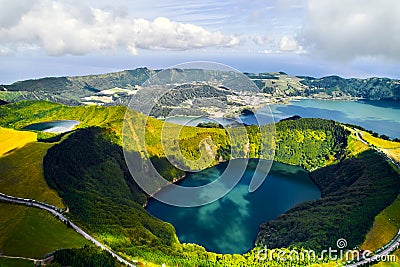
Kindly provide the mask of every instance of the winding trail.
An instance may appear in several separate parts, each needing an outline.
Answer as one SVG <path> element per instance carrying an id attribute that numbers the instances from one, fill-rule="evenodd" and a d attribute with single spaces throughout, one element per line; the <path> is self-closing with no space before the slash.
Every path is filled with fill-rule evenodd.
<path id="1" fill-rule="evenodd" d="M 72 228 L 86 239 L 90 241 L 97 246 L 106 251 L 114 257 L 120 262 L 130 267 L 137 267 L 133 264 L 120 256 L 88 234 L 72 222 L 62 214 L 60 209 L 50 205 L 30 199 L 25 199 L 7 195 L 0 193 L 0 200 L 6 202 L 24 205 L 30 207 L 34 207 L 42 209 L 47 211 L 54 215 L 57 218 L 63 222 L 69 222 L 71 228 Z M 138 261 L 134 261 L 135 263 Z"/>

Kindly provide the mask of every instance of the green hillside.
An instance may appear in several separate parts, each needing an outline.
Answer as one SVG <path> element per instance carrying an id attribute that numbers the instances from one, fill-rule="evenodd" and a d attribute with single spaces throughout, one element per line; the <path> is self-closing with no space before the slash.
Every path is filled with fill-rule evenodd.
<path id="1" fill-rule="evenodd" d="M 0 266 L 3 267 L 33 267 L 33 261 L 21 259 L 17 259 L 1 258 L 0 256 Z"/>
<path id="2" fill-rule="evenodd" d="M 191 159 L 198 159 L 200 155 L 199 145 L 201 140 L 211 140 L 215 145 L 215 157 L 212 164 L 231 159 L 231 148 L 238 153 L 236 157 L 258 158 L 261 153 L 265 159 L 272 159 L 272 148 L 276 148 L 274 160 L 312 170 L 312 177 L 323 193 L 323 198 L 315 202 L 301 204 L 277 219 L 263 225 L 258 238 L 258 243 L 274 247 L 294 245 L 318 248 L 316 240 L 326 240 L 327 244 L 337 240 L 337 235 L 349 235 L 349 244 L 360 245 L 371 227 L 376 215 L 392 203 L 398 194 L 398 186 L 386 186 L 398 183 L 398 176 L 380 156 L 370 151 L 359 154 L 348 152 L 349 146 L 356 147 L 354 139 L 342 125 L 333 121 L 318 119 L 303 119 L 282 121 L 275 125 L 276 137 L 268 144 L 261 144 L 260 128 L 254 126 L 231 128 L 231 134 L 236 135 L 235 142 L 231 142 L 226 130 L 218 128 L 181 127 L 149 118 L 132 111 L 127 114 L 130 118 L 128 126 L 134 134 L 146 120 L 146 142 L 139 137 L 131 139 L 128 148 L 139 164 L 151 160 L 156 167 L 169 180 L 183 176 L 183 172 L 175 168 L 166 160 L 161 141 L 161 131 L 164 125 L 164 141 L 168 144 L 179 142 L 182 154 Z M 126 109 L 122 107 L 67 106 L 50 102 L 24 101 L 0 106 L 0 126 L 20 129 L 32 123 L 51 120 L 70 119 L 81 121 L 76 130 L 62 138 L 60 142 L 47 144 L 48 148 L 43 160 L 43 171 L 47 184 L 59 194 L 70 209 L 69 215 L 73 221 L 113 249 L 143 262 L 166 263 L 170 265 L 191 266 L 275 266 L 277 262 L 261 262 L 256 259 L 255 250 L 243 255 L 223 255 L 206 252 L 201 246 L 180 244 L 172 226 L 151 216 L 143 207 L 148 198 L 135 183 L 127 168 L 121 146 L 122 125 Z M 143 159 L 143 145 L 149 153 L 150 159 Z M 149 173 L 143 168 L 138 174 L 148 178 Z M 265 125 L 261 130 L 272 131 L 271 125 Z M 203 167 L 201 162 L 190 167 Z M 359 207 L 369 204 L 367 211 Z M 250 142 L 242 135 L 244 129 Z M 372 174 L 376 170 L 380 170 L 379 175 Z M 268 234 L 274 238 L 265 239 Z M 358 230 L 350 233 L 355 226 Z M 300 229 L 313 229 L 305 232 Z"/>
<path id="3" fill-rule="evenodd" d="M 64 203 L 55 190 L 49 188 L 44 178 L 43 169 L 43 159 L 48 150 L 53 144 L 37 142 L 32 142 L 15 151 L 0 158 L 0 188 L 2 193 L 18 197 L 35 199 L 35 200 L 47 203 L 61 208 L 65 208 Z"/>
<path id="4" fill-rule="evenodd" d="M 29 257 L 39 259 L 43 258 L 46 254 L 60 248 L 67 248 L 80 247 L 89 242 L 72 229 L 68 227 L 52 215 L 46 211 L 12 204 L 0 203 L 0 251 L 9 256 L 18 256 Z"/>
<path id="5" fill-rule="evenodd" d="M 308 87 L 308 93 L 322 93 L 331 96 L 348 96 L 359 97 L 372 100 L 389 99 L 396 100 L 400 100 L 400 81 L 387 78 L 380 78 L 376 77 L 363 79 L 355 79 L 357 78 L 346 79 L 336 76 L 329 76 L 317 79 L 312 77 L 302 77 L 301 83 Z"/>
<path id="6" fill-rule="evenodd" d="M 100 75 L 94 75 L 71 77 L 51 77 L 33 80 L 20 81 L 9 85 L 4 85 L 0 86 L 0 98 L 7 101 L 11 101 L 15 102 L 23 100 L 47 100 L 61 103 L 78 105 L 82 102 L 81 97 L 90 96 L 100 91 L 117 87 L 131 89 L 136 85 L 140 85 L 148 79 L 155 72 L 146 68 L 140 68 L 136 69 Z"/>
<path id="7" fill-rule="evenodd" d="M 334 247 L 338 239 L 345 237 L 348 243 L 348 247 L 352 248 L 363 243 L 366 235 L 373 226 L 374 219 L 379 213 L 393 202 L 400 193 L 400 176 L 389 164 L 385 159 L 376 152 L 370 150 L 361 153 L 359 156 L 346 159 L 338 164 L 322 168 L 311 172 L 311 177 L 321 190 L 323 197 L 319 200 L 300 204 L 274 220 L 262 225 L 256 243 L 267 245 L 271 248 L 278 247 L 286 247 L 293 245 L 322 250 L 328 247 Z"/>
<path id="8" fill-rule="evenodd" d="M 207 138 L 214 142 L 216 149 L 216 156 L 213 163 L 215 164 L 221 160 L 227 160 L 231 158 L 230 150 L 235 150 L 236 157 L 243 157 L 258 158 L 261 152 L 264 159 L 273 159 L 272 149 L 276 147 L 276 153 L 275 160 L 293 165 L 300 165 L 307 169 L 313 169 L 337 162 L 343 155 L 347 142 L 348 132 L 336 122 L 319 119 L 303 119 L 292 121 L 285 121 L 278 123 L 274 126 L 266 125 L 261 130 L 254 126 L 233 128 L 229 130 L 229 134 L 236 137 L 230 141 L 235 142 L 230 144 L 228 132 L 223 129 L 213 128 L 183 127 L 149 118 L 130 110 L 127 115 L 128 126 L 132 134 L 139 132 L 141 125 L 147 121 L 146 128 L 146 141 L 143 140 L 140 134 L 128 144 L 130 150 L 141 151 L 145 145 L 150 157 L 161 159 L 165 157 L 161 143 L 161 133 L 164 127 L 163 142 L 175 142 L 178 137 L 182 153 L 186 158 L 195 159 L 200 156 L 199 145 L 200 141 Z M 116 144 L 121 145 L 122 127 L 126 108 L 120 107 L 79 106 L 73 107 L 49 102 L 37 101 L 24 101 L 8 105 L 0 106 L 0 126 L 19 129 L 33 123 L 55 120 L 76 120 L 81 121 L 77 128 L 84 128 L 94 126 L 102 128 L 106 133 L 105 137 Z M 245 130 L 248 134 L 249 141 L 243 134 Z M 271 136 L 276 131 L 276 139 Z M 271 133 L 262 137 L 261 133 Z"/>
<path id="9" fill-rule="evenodd" d="M 244 266 L 275 266 L 277 262 L 261 262 L 256 259 L 256 250 L 243 255 L 225 255 L 207 252 L 201 246 L 186 244 L 180 244 L 176 236 L 173 226 L 157 219 L 150 215 L 142 206 L 146 200 L 146 196 L 137 186 L 129 174 L 122 158 L 122 152 L 120 147 L 107 141 L 99 128 L 87 128 L 70 135 L 66 140 L 50 149 L 44 161 L 45 176 L 50 186 L 56 189 L 70 208 L 70 215 L 73 221 L 81 226 L 100 240 L 112 248 L 142 262 L 165 263 L 171 266 L 236 266 L 240 264 Z M 146 175 L 145 171 L 138 175 Z M 85 150 L 80 149 L 84 146 Z"/>

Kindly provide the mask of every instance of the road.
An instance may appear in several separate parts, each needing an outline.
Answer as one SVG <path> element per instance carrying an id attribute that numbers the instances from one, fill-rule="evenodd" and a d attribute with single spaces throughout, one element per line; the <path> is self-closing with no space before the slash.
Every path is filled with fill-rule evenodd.
<path id="1" fill-rule="evenodd" d="M 126 260 L 120 256 L 88 234 L 72 222 L 61 213 L 56 208 L 44 203 L 28 199 L 24 199 L 7 195 L 0 193 L 0 200 L 11 203 L 25 205 L 30 207 L 34 207 L 42 209 L 52 213 L 55 217 L 64 222 L 69 222 L 71 227 L 72 228 L 86 239 L 92 242 L 92 243 L 106 251 L 114 257 L 120 262 L 130 267 L 137 267 L 134 264 Z"/>
<path id="2" fill-rule="evenodd" d="M 374 262 L 378 263 L 379 262 L 383 260 L 381 259 L 387 259 L 388 254 L 389 255 L 397 249 L 399 248 L 400 244 L 400 231 L 399 231 L 395 238 L 390 242 L 389 243 L 390 245 L 383 249 L 379 250 L 371 257 L 365 258 L 361 258 L 360 261 L 359 261 L 345 265 L 347 267 L 356 267 L 360 266 Z"/>
<path id="3" fill-rule="evenodd" d="M 365 258 L 361 258 L 359 261 L 345 265 L 345 266 L 350 267 L 355 267 L 360 266 L 371 263 L 372 262 L 377 262 L 383 259 L 399 248 L 400 244 L 400 229 L 399 231 L 395 237 L 386 245 L 380 249 L 377 250 L 372 257 Z M 367 142 L 360 137 L 359 132 L 355 129 L 353 129 L 358 139 L 358 140 L 367 145 L 371 148 L 375 150 L 379 153 L 385 156 L 386 159 L 393 163 L 396 167 L 400 169 L 399 164 L 383 152 L 376 147 L 372 146 Z"/>

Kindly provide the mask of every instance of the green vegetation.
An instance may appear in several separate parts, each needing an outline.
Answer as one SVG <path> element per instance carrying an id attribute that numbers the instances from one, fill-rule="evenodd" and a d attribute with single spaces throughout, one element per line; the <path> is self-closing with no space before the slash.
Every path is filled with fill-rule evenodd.
<path id="1" fill-rule="evenodd" d="M 301 116 L 297 115 L 295 115 L 285 118 L 284 118 L 279 121 L 294 120 L 301 119 Z"/>
<path id="2" fill-rule="evenodd" d="M 213 163 L 231 158 L 230 150 L 234 149 L 238 157 L 245 157 L 258 158 L 261 150 L 265 159 L 272 159 L 272 150 L 273 140 L 261 142 L 260 130 L 254 126 L 245 127 L 251 141 L 247 149 L 248 142 L 242 133 L 244 128 L 232 128 L 230 134 L 235 137 L 236 143 L 230 143 L 227 133 L 224 129 L 210 128 L 181 127 L 146 117 L 132 111 L 128 114 L 131 131 L 134 135 L 138 130 L 138 126 L 146 122 L 146 140 L 132 140 L 131 149 L 135 151 L 142 151 L 144 144 L 151 157 L 163 159 L 165 157 L 161 142 L 161 133 L 164 126 L 163 141 L 167 143 L 176 142 L 176 137 L 179 136 L 179 145 L 184 156 L 189 159 L 196 159 L 200 157 L 199 145 L 201 140 L 209 139 L 213 141 L 216 147 L 216 157 Z M 302 166 L 309 170 L 324 166 L 338 161 L 342 155 L 346 146 L 348 132 L 344 130 L 342 126 L 335 122 L 319 119 L 299 119 L 294 121 L 284 121 L 276 124 L 276 155 L 275 160 L 285 163 Z M 121 144 L 121 130 L 126 109 L 122 107 L 108 107 L 86 106 L 73 107 L 47 102 L 24 101 L 0 107 L 0 125 L 20 129 L 32 123 L 61 119 L 77 120 L 81 122 L 77 128 L 93 126 L 101 127 L 108 132 L 107 137 L 115 143 Z M 263 133 L 273 133 L 275 129 L 267 125 L 262 129 Z M 195 165 L 186 167 L 198 169 L 200 167 Z M 202 162 L 198 162 L 201 167 L 205 167 Z"/>
<path id="3" fill-rule="evenodd" d="M 1 104 L 6 104 L 3 102 L 17 102 L 20 100 L 28 99 L 32 99 L 33 101 L 34 97 L 33 94 L 28 92 L 22 91 L 17 91 L 13 92 L 7 91 L 0 91 L 0 94 Z"/>
<path id="4" fill-rule="evenodd" d="M 44 202 L 61 208 L 65 207 L 62 200 L 54 189 L 50 189 L 45 180 L 44 177 L 42 165 L 43 159 L 48 150 L 53 144 L 42 143 L 38 142 L 32 142 L 0 158 L 0 187 L 2 193 L 23 198 L 29 198 Z M 20 133 L 20 132 L 14 131 L 16 133 Z M 23 133 L 30 133 L 28 132 L 21 132 Z"/>
<path id="5" fill-rule="evenodd" d="M 261 140 L 260 128 L 253 126 L 233 128 L 229 130 L 236 142 L 231 142 L 226 130 L 218 128 L 181 127 L 149 118 L 131 111 L 128 125 L 134 134 L 138 133 L 138 126 L 146 122 L 146 141 L 139 136 L 134 136 L 128 145 L 131 154 L 136 157 L 138 163 L 144 163 L 142 152 L 145 145 L 156 168 L 170 180 L 184 175 L 166 160 L 161 141 L 161 132 L 164 126 L 163 140 L 167 146 L 179 140 L 179 147 L 183 155 L 190 159 L 199 159 L 201 150 L 215 153 L 214 164 L 231 158 L 231 149 L 237 152 L 237 157 L 257 158 L 262 151 L 265 159 L 272 159 L 272 148 L 276 147 L 275 160 L 313 170 L 312 177 L 322 190 L 324 199 L 313 202 L 301 204 L 276 220 L 263 225 L 257 242 L 271 247 L 292 246 L 317 248 L 316 241 L 322 248 L 345 235 L 351 245 L 360 245 L 372 224 L 374 217 L 392 202 L 398 194 L 398 176 L 381 157 L 371 151 L 364 152 L 353 135 L 336 122 L 320 119 L 302 119 L 282 121 L 276 124 L 276 139 Z M 148 196 L 141 191 L 132 178 L 125 164 L 121 146 L 121 129 L 126 109 L 122 107 L 72 107 L 46 102 L 26 101 L 0 107 L 0 125 L 19 129 L 34 122 L 65 119 L 77 120 L 81 122 L 78 129 L 64 137 L 58 144 L 33 143 L 48 151 L 43 163 L 45 178 L 50 187 L 56 190 L 70 209 L 71 219 L 114 250 L 144 262 L 165 263 L 169 265 L 192 266 L 275 266 L 277 262 L 261 262 L 256 259 L 256 249 L 243 255 L 224 255 L 206 252 L 202 247 L 196 245 L 180 244 L 172 226 L 153 217 L 143 208 Z M 138 175 L 146 177 L 150 174 L 143 167 Z M 274 132 L 270 124 L 261 129 L 266 132 Z M 202 166 L 205 162 L 200 162 L 188 167 Z M 249 140 L 241 135 L 245 128 Z M 272 239 L 265 240 L 266 234 L 272 234 Z M 279 262 L 280 267 L 292 264 Z M 320 240 L 326 240 L 326 244 L 321 244 Z M 209 146 L 202 144 L 199 149 L 202 140 Z M 348 233 L 354 228 L 359 230 Z M 345 159 L 349 154 L 353 158 Z"/>
<path id="6" fill-rule="evenodd" d="M 400 229 L 400 212 L 399 214 L 400 206 L 400 194 L 394 202 L 375 217 L 375 220 L 372 228 L 369 232 L 361 248 L 362 249 L 367 250 L 374 251 L 381 247 L 385 245 L 398 233 L 398 229 Z"/>
<path id="7" fill-rule="evenodd" d="M 320 250 L 335 246 L 336 242 L 339 238 L 345 238 L 348 243 L 348 247 L 352 248 L 363 243 L 366 235 L 371 228 L 375 217 L 385 208 L 391 204 L 400 192 L 400 183 L 399 174 L 391 168 L 389 164 L 375 152 L 370 150 L 362 153 L 357 157 L 346 159 L 338 164 L 319 169 L 310 173 L 312 178 L 322 191 L 322 199 L 300 204 L 274 220 L 262 225 L 256 243 L 268 245 L 269 248 L 296 245 Z"/>
<path id="8" fill-rule="evenodd" d="M 283 121 L 276 124 L 276 154 L 274 160 L 293 165 L 298 165 L 308 170 L 313 170 L 337 162 L 344 156 L 347 145 L 347 140 L 349 132 L 336 122 L 319 119 L 299 119 L 295 120 Z"/>
<path id="9" fill-rule="evenodd" d="M 90 103 L 95 103 L 104 96 L 112 96 L 111 100 L 113 104 L 127 103 L 130 98 L 121 93 L 121 89 L 133 90 L 135 86 L 143 84 L 147 79 L 159 71 L 145 68 L 136 69 L 105 74 L 71 77 L 53 77 L 34 80 L 19 81 L 10 85 L 0 85 L 0 99 L 10 102 L 16 102 L 24 100 L 47 100 L 65 104 L 78 105 L 88 101 L 83 98 L 88 97 L 93 99 Z M 336 76 L 330 76 L 321 78 L 289 76 L 282 72 L 274 73 L 245 73 L 258 87 L 261 91 L 275 98 L 283 98 L 295 96 L 329 98 L 335 97 L 348 98 L 356 97 L 373 100 L 382 99 L 399 100 L 399 80 L 385 78 L 347 79 Z M 171 83 L 183 84 L 195 77 L 201 77 L 206 81 L 219 81 L 226 86 L 218 87 L 229 92 L 229 87 L 236 88 L 245 87 L 245 85 L 239 85 L 237 79 L 232 79 L 237 83 L 231 85 L 232 81 L 226 79 L 226 73 L 219 71 L 184 70 L 172 69 L 165 71 L 170 72 Z M 102 94 L 101 91 L 110 89 L 112 94 Z M 155 77 L 154 82 L 158 82 Z"/>
<path id="10" fill-rule="evenodd" d="M 55 120 L 76 120 L 80 122 L 77 128 L 82 128 L 90 126 L 94 126 L 105 127 L 120 136 L 121 136 L 122 123 L 126 109 L 123 107 L 109 107 L 87 106 L 71 107 L 50 102 L 42 101 L 23 101 L 7 105 L 0 106 L 0 125 L 8 128 L 21 129 L 26 126 L 34 123 Z"/>
<path id="11" fill-rule="evenodd" d="M 48 212 L 41 210 L 12 204 L 0 203 L 0 249 L 5 255 L 12 256 L 17 256 L 30 257 L 39 259 L 43 257 L 48 253 L 60 248 L 65 248 L 80 247 L 88 243 L 83 237 L 57 219 Z"/>
<path id="12" fill-rule="evenodd" d="M 386 154 L 393 159 L 398 162 L 400 162 L 400 142 L 396 141 L 393 141 L 382 139 L 382 137 L 379 138 L 368 132 L 363 131 L 362 133 L 361 131 L 362 138 L 370 144 L 380 149 Z"/>
<path id="13" fill-rule="evenodd" d="M 251 255 L 223 255 L 207 252 L 199 246 L 181 245 L 178 241 L 173 227 L 169 224 L 156 219 L 147 213 L 142 206 L 146 202 L 146 197 L 138 188 L 130 176 L 124 162 L 121 148 L 107 140 L 104 136 L 105 132 L 99 128 L 88 128 L 79 130 L 72 134 L 64 141 L 50 149 L 44 161 L 45 176 L 50 186 L 57 190 L 69 206 L 72 219 L 113 249 L 129 255 L 144 262 L 166 263 L 173 265 L 191 266 L 195 265 L 210 266 L 232 266 L 232 264 L 241 262 L 249 266 L 270 266 L 270 262 L 260 263 L 255 257 L 255 252 Z M 144 171 L 141 175 L 147 175 Z M 138 152 L 136 157 L 140 157 Z"/>
<path id="14" fill-rule="evenodd" d="M 356 156 L 361 153 L 369 149 L 370 149 L 369 146 L 360 141 L 357 137 L 354 131 L 354 130 L 351 129 L 346 127 L 351 133 L 348 138 L 347 144 L 348 142 L 347 151 L 347 156 L 350 157 Z"/>
<path id="15" fill-rule="evenodd" d="M 16 259 L 4 258 L 0 257 L 0 267 L 32 267 L 34 266 L 33 261 L 22 259 Z"/>
<path id="16" fill-rule="evenodd" d="M 104 251 L 97 247 L 85 245 L 84 247 L 80 248 L 64 249 L 55 251 L 53 254 L 54 258 L 51 262 L 52 267 L 70 266 L 72 267 L 76 266 L 95 267 L 112 267 L 123 266 L 114 258 L 108 253 Z"/>
<path id="17" fill-rule="evenodd" d="M 225 128 L 220 124 L 218 124 L 214 122 L 201 122 L 203 123 L 199 123 L 195 126 L 197 127 L 206 128 L 222 128 L 220 129 Z"/>
<path id="18" fill-rule="evenodd" d="M 381 78 L 353 79 L 355 78 L 346 79 L 336 76 L 329 76 L 318 79 L 310 77 L 302 77 L 301 83 L 309 88 L 308 93 L 319 93 L 317 92 L 325 93 L 332 96 L 341 96 L 345 95 L 373 100 L 388 99 L 398 100 L 400 98 L 399 91 L 400 86 L 396 80 L 392 80 L 388 78 Z"/>
<path id="19" fill-rule="evenodd" d="M 79 221 L 85 228 L 96 235 L 102 241 L 117 250 L 122 247 L 147 245 L 151 246 L 162 245 L 172 246 L 178 243 L 173 227 L 169 224 L 156 219 L 146 212 L 142 206 L 146 201 L 146 196 L 138 187 L 130 175 L 125 163 L 121 147 L 111 143 L 103 137 L 99 128 L 88 128 L 76 132 L 63 142 L 55 146 L 49 150 L 44 160 L 45 177 L 51 187 L 56 189 L 69 207 L 72 219 Z"/>
<path id="20" fill-rule="evenodd" d="M 33 80 L 29 80 L 17 82 L 11 85 L 2 85 L 9 91 L 0 91 L 0 99 L 15 102 L 23 100 L 47 100 L 67 104 L 71 104 L 76 105 L 82 102 L 82 97 L 91 96 L 102 90 L 109 89 L 117 87 L 129 89 L 136 85 L 140 85 L 148 79 L 150 75 L 154 74 L 155 72 L 146 68 L 139 68 L 134 70 L 130 70 L 107 74 L 101 75 L 93 75 L 73 77 L 55 77 Z"/>

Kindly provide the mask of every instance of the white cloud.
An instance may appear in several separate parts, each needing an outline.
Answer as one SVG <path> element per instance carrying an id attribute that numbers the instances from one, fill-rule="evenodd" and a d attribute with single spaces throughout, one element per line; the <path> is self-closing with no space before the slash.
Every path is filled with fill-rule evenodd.
<path id="1" fill-rule="evenodd" d="M 392 0 L 337 0 L 333 1 L 325 0 L 308 0 L 308 13 L 306 17 L 306 27 L 304 33 L 304 37 L 306 42 L 317 51 L 328 57 L 340 60 L 350 60 L 358 58 L 381 58 L 393 60 L 400 60 L 400 1 Z"/>
<path id="2" fill-rule="evenodd" d="M 260 46 L 269 45 L 274 42 L 274 38 L 272 36 L 268 35 L 263 36 L 259 35 L 254 35 L 256 36 L 252 36 L 251 38 L 254 43 Z"/>
<path id="3" fill-rule="evenodd" d="M 254 43 L 265 48 L 261 53 L 268 54 L 288 53 L 303 54 L 307 53 L 303 47 L 299 43 L 296 37 L 290 34 L 286 34 L 282 36 L 271 37 L 273 36 L 253 36 L 252 39 Z"/>
<path id="4" fill-rule="evenodd" d="M 7 48 L 7 51 L 16 50 L 28 45 L 35 46 L 45 50 L 49 55 L 60 55 L 69 54 L 80 55 L 98 51 L 124 49 L 133 54 L 138 54 L 137 48 L 144 49 L 157 50 L 161 49 L 184 50 L 208 47 L 228 47 L 235 46 L 239 43 L 239 39 L 233 35 L 228 36 L 218 32 L 211 32 L 202 27 L 191 24 L 175 22 L 163 17 L 159 17 L 152 20 L 130 18 L 118 12 L 87 7 L 81 4 L 75 4 L 71 2 L 50 0 L 26 1 L 26 3 L 37 3 L 24 6 L 13 4 L 19 1 L 9 0 L 0 0 L 1 9 L 0 14 L 0 46 Z"/>
<path id="5" fill-rule="evenodd" d="M 281 37 L 279 47 L 281 51 L 290 52 L 294 52 L 302 50 L 302 49 L 301 45 L 300 47 L 297 41 L 293 35 L 285 35 Z"/>

